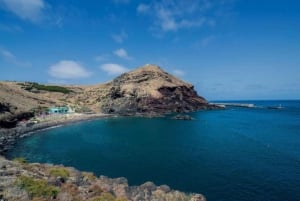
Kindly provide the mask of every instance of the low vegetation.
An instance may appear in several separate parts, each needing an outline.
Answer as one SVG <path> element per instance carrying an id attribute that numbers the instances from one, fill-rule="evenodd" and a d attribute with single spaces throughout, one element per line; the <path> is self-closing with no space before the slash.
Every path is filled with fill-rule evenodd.
<path id="1" fill-rule="evenodd" d="M 69 177 L 70 175 L 69 171 L 65 168 L 63 167 L 53 167 L 55 168 L 51 168 L 50 171 L 50 175 L 52 176 L 65 178 L 65 179 Z"/>
<path id="2" fill-rule="evenodd" d="M 85 178 L 89 181 L 94 181 L 98 178 L 92 173 L 90 172 L 82 172 L 82 174 L 84 177 Z"/>
<path id="3" fill-rule="evenodd" d="M 20 176 L 18 179 L 16 184 L 22 189 L 23 189 L 27 192 L 31 199 L 40 198 L 46 198 L 48 199 L 55 198 L 59 192 L 59 189 L 55 187 L 48 184 L 47 183 L 45 180 L 39 179 L 34 179 L 30 177 L 26 176 Z"/>
<path id="4" fill-rule="evenodd" d="M 21 157 L 16 157 L 18 158 L 14 158 L 13 161 L 23 164 L 27 164 L 28 163 L 26 159 L 27 158 Z"/>
<path id="5" fill-rule="evenodd" d="M 19 83 L 19 85 L 21 85 L 23 89 L 33 92 L 35 90 L 40 90 L 54 92 L 60 92 L 66 94 L 67 94 L 73 91 L 71 90 L 66 88 L 66 87 L 50 85 L 45 85 L 34 82 L 27 82 L 23 83 Z"/>
<path id="6" fill-rule="evenodd" d="M 117 198 L 110 193 L 106 192 L 104 193 L 103 193 L 99 196 L 97 196 L 91 199 L 90 201 L 127 201 L 127 199 L 125 198 L 119 197 Z"/>

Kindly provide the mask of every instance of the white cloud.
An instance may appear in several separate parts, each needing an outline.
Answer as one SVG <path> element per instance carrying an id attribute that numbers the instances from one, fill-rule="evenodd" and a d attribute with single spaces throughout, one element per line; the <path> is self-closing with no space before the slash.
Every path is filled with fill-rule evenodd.
<path id="1" fill-rule="evenodd" d="M 149 5 L 141 3 L 142 4 L 139 4 L 137 8 L 137 12 L 141 13 L 145 13 L 149 11 L 150 7 Z"/>
<path id="2" fill-rule="evenodd" d="M 115 50 L 113 53 L 117 56 L 123 59 L 131 60 L 132 59 L 128 54 L 126 50 L 122 48 Z"/>
<path id="3" fill-rule="evenodd" d="M 124 73 L 128 71 L 129 71 L 129 69 L 121 65 L 112 63 L 106 63 L 108 64 L 104 64 L 100 66 L 101 69 L 110 75 L 116 75 Z"/>
<path id="4" fill-rule="evenodd" d="M 1 49 L 0 47 L 0 57 L 1 57 L 7 62 L 14 64 L 18 66 L 27 67 L 31 66 L 31 63 L 22 61 L 18 61 L 20 60 L 11 52 L 5 49 Z"/>
<path id="5" fill-rule="evenodd" d="M 70 79 L 85 78 L 89 77 L 92 73 L 88 71 L 82 66 L 77 62 L 70 60 L 63 60 L 51 66 L 50 67 L 48 72 L 52 77 L 60 79 Z"/>
<path id="6" fill-rule="evenodd" d="M 204 25 L 211 26 L 215 26 L 215 19 L 214 21 L 216 11 L 222 6 L 224 6 L 224 0 L 195 0 L 191 1 L 173 0 L 163 0 L 159 1 L 154 1 L 150 4 L 139 4 L 136 12 L 146 14 L 154 19 L 150 30 L 157 32 L 163 31 L 164 32 L 175 31 L 186 28 L 200 27 Z M 151 12 L 148 11 L 151 10 Z"/>
<path id="7" fill-rule="evenodd" d="M 25 20 L 29 20 L 33 22 L 37 22 L 41 20 L 42 16 L 43 9 L 45 9 L 46 5 L 44 1 L 42 0 L 0 0 L 0 4 L 4 5 L 5 8 L 13 13 L 19 17 Z"/>
<path id="8" fill-rule="evenodd" d="M 0 49 L 0 53 L 3 58 L 7 60 L 15 60 L 16 59 L 15 55 L 14 55 L 9 51 L 4 49 Z"/>
<path id="9" fill-rule="evenodd" d="M 177 69 L 176 69 L 172 71 L 174 75 L 179 76 L 180 77 L 185 75 L 185 72 L 181 70 Z"/>
<path id="10" fill-rule="evenodd" d="M 112 36 L 111 36 L 115 42 L 119 43 L 123 43 L 128 37 L 127 33 L 123 30 L 119 33 L 117 34 L 112 34 Z"/>

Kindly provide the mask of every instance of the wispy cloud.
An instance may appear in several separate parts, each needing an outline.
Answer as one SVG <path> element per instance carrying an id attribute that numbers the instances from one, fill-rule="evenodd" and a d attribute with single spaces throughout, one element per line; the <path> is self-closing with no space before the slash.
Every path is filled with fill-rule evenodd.
<path id="1" fill-rule="evenodd" d="M 100 55 L 97 55 L 95 58 L 96 61 L 99 62 L 105 61 L 110 60 L 108 59 L 112 56 L 109 54 L 104 54 Z"/>
<path id="2" fill-rule="evenodd" d="M 177 69 L 176 69 L 172 71 L 174 75 L 181 77 L 185 75 L 185 72 L 181 70 Z"/>
<path id="3" fill-rule="evenodd" d="M 0 0 L 0 4 L 1 4 L 9 11 L 13 13 L 22 19 L 27 20 L 34 22 L 42 21 L 41 20 L 42 16 L 43 17 L 42 13 L 43 11 L 46 7 L 46 3 L 42 0 Z"/>
<path id="4" fill-rule="evenodd" d="M 202 47 L 206 47 L 207 46 L 216 39 L 216 37 L 212 35 L 210 36 L 208 36 L 202 39 L 201 38 L 200 44 Z"/>
<path id="5" fill-rule="evenodd" d="M 116 34 L 112 34 L 111 36 L 115 42 L 119 43 L 123 43 L 128 37 L 127 33 L 123 30 L 121 32 Z"/>
<path id="6" fill-rule="evenodd" d="M 10 24 L 11 25 L 4 24 L 0 24 L 0 29 L 1 31 L 14 32 L 12 33 L 19 32 L 23 32 L 23 28 L 22 27 L 18 25 L 14 25 Z"/>
<path id="7" fill-rule="evenodd" d="M 55 78 L 62 79 L 72 79 L 85 78 L 90 77 L 92 73 L 88 71 L 79 63 L 75 61 L 69 60 L 63 60 L 49 67 L 48 73 L 53 77 Z"/>
<path id="8" fill-rule="evenodd" d="M 210 26 L 215 26 L 216 22 L 213 16 L 214 11 L 219 7 L 223 5 L 227 1 L 221 0 L 189 0 L 185 1 L 179 0 L 164 0 L 160 1 L 154 1 L 149 4 L 142 4 L 142 3 L 137 6 L 137 12 L 151 17 L 153 20 L 152 27 L 151 29 L 155 31 L 161 31 L 165 32 L 174 31 L 187 28 L 200 27 L 205 25 Z"/>
<path id="9" fill-rule="evenodd" d="M 118 49 L 113 52 L 114 54 L 115 55 L 123 59 L 130 60 L 133 58 L 131 57 L 130 57 L 125 49 L 121 48 L 119 49 Z"/>
<path id="10" fill-rule="evenodd" d="M 138 5 L 137 10 L 138 13 L 147 13 L 149 11 L 150 7 L 150 5 L 144 4 L 142 3 Z"/>
<path id="11" fill-rule="evenodd" d="M 11 52 L 9 50 L 3 49 L 0 48 L 0 57 L 7 62 L 11 63 L 18 66 L 27 67 L 31 66 L 31 63 L 27 62 L 21 61 Z"/>
<path id="12" fill-rule="evenodd" d="M 107 63 L 102 65 L 101 64 L 100 69 L 101 69 L 107 73 L 107 74 L 112 75 L 118 75 L 126 72 L 130 70 L 129 69 L 121 65 L 112 63 Z"/>

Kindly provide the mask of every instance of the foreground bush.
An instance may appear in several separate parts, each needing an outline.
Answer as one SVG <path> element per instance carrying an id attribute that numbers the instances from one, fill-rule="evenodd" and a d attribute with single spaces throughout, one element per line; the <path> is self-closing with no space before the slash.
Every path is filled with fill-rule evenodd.
<path id="1" fill-rule="evenodd" d="M 20 188 L 25 190 L 32 199 L 35 198 L 55 198 L 57 195 L 59 191 L 58 188 L 55 187 L 47 184 L 48 183 L 44 180 L 38 179 L 34 179 L 27 176 L 20 176 L 17 181 L 17 184 Z"/>

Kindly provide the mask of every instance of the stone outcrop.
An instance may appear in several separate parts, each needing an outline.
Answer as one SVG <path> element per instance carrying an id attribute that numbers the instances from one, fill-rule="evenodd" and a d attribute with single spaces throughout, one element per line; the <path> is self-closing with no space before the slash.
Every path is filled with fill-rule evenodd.
<path id="1" fill-rule="evenodd" d="M 150 114 L 162 114 L 175 112 L 179 113 L 188 112 L 204 109 L 212 109 L 217 107 L 213 105 L 209 105 L 207 101 L 203 97 L 199 96 L 192 85 L 177 78 L 164 71 L 160 67 L 153 65 L 146 65 L 130 72 L 123 74 L 115 79 L 107 85 L 107 93 L 101 97 L 100 106 L 101 110 L 105 113 L 114 113 L 123 115 Z"/>
<path id="2" fill-rule="evenodd" d="M 113 179 L 103 176 L 97 177 L 91 173 L 85 172 L 81 172 L 75 169 L 62 166 L 56 166 L 48 164 L 42 164 L 36 163 L 30 164 L 20 158 L 15 161 L 10 161 L 0 156 L 0 200 L 15 200 L 30 201 L 28 200 L 67 201 L 75 200 L 82 201 L 96 201 L 100 200 L 111 201 L 193 201 L 205 201 L 204 195 L 196 194 L 187 194 L 179 191 L 173 190 L 169 187 L 165 185 L 157 186 L 151 182 L 147 182 L 139 186 L 129 186 L 127 180 L 124 178 L 117 178 Z"/>

